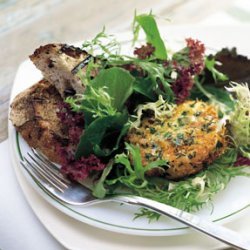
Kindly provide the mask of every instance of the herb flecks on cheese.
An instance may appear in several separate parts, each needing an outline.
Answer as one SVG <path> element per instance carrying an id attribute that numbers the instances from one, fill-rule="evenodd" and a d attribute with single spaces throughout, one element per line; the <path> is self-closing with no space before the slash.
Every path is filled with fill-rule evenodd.
<path id="1" fill-rule="evenodd" d="M 140 150 L 142 158 L 143 165 L 147 164 L 151 161 L 160 160 L 164 160 L 168 162 L 168 167 L 164 173 L 159 173 L 155 170 L 149 171 L 148 175 L 166 175 L 166 178 L 174 179 L 178 179 L 198 172 L 205 167 L 224 152 L 226 146 L 225 131 L 224 125 L 218 132 L 218 125 L 219 119 L 216 108 L 212 105 L 201 101 L 187 101 L 182 104 L 175 107 L 170 114 L 154 115 L 142 118 L 140 127 L 132 128 L 129 133 L 127 139 L 131 143 L 140 146 Z"/>

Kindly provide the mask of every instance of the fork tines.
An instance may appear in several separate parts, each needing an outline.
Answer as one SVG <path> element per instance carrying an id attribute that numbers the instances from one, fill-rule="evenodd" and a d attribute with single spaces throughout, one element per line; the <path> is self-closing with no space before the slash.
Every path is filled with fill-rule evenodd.
<path id="1" fill-rule="evenodd" d="M 22 165 L 25 169 L 34 179 L 39 181 L 43 184 L 47 186 L 49 185 L 50 187 L 54 188 L 59 191 L 62 192 L 67 188 L 70 183 L 70 181 L 63 176 L 60 172 L 59 168 L 53 163 L 51 162 L 44 156 L 39 152 L 34 149 L 32 149 L 32 155 L 29 151 L 28 153 L 28 157 L 24 157 L 24 159 L 21 163 Z"/>

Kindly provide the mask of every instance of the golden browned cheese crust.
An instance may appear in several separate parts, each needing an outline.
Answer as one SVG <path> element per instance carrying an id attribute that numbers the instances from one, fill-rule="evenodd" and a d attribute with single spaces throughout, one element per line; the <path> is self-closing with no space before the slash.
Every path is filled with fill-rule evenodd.
<path id="1" fill-rule="evenodd" d="M 16 96 L 11 105 L 10 119 L 17 130 L 22 136 L 29 146 L 38 149 L 43 153 L 51 160 L 55 162 L 60 162 L 60 158 L 56 152 L 56 146 L 67 145 L 68 137 L 67 128 L 63 125 L 57 115 L 58 105 L 63 100 L 54 86 L 45 80 L 41 80 L 41 81 Z"/>
<path id="2" fill-rule="evenodd" d="M 180 179 L 199 172 L 224 152 L 227 142 L 225 138 L 225 127 L 219 125 L 219 120 L 216 108 L 208 103 L 197 101 L 187 101 L 182 104 L 177 106 L 173 111 L 171 116 L 167 117 L 153 118 L 144 118 L 139 128 L 133 128 L 128 132 L 127 140 L 131 143 L 139 146 L 143 165 L 147 165 L 149 162 L 160 159 L 164 160 L 168 163 L 164 169 L 152 169 L 147 174 L 151 176 L 164 176 L 169 179 Z"/>

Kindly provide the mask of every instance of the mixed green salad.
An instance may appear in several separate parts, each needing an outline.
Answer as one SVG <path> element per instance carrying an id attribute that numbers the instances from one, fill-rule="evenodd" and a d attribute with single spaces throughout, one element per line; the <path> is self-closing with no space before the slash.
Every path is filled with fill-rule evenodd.
<path id="1" fill-rule="evenodd" d="M 95 197 L 101 198 L 114 194 L 133 194 L 149 198 L 188 211 L 195 211 L 210 203 L 214 195 L 225 188 L 232 178 L 238 176 L 250 176 L 248 169 L 250 165 L 250 93 L 248 84 L 242 84 L 231 82 L 227 74 L 220 72 L 216 55 L 206 55 L 204 43 L 187 37 L 185 47 L 179 51 L 172 52 L 161 37 L 154 14 L 149 14 L 135 15 L 133 23 L 133 39 L 132 44 L 134 56 L 124 55 L 120 53 L 121 46 L 114 37 L 106 34 L 105 29 L 95 36 L 93 40 L 84 42 L 82 48 L 91 54 L 85 74 L 77 73 L 86 87 L 85 93 L 65 99 L 72 111 L 84 116 L 84 127 L 74 152 L 74 159 L 64 164 L 62 170 L 72 178 L 86 185 L 86 179 L 91 179 L 91 188 Z M 169 167 L 168 160 L 161 156 L 146 163 L 142 162 L 142 155 L 139 146 L 130 142 L 127 138 L 129 131 L 133 128 L 140 127 L 143 118 L 161 116 L 168 120 L 173 109 L 188 100 L 202 101 L 211 105 L 217 110 L 221 126 L 225 127 L 226 132 L 225 139 L 227 143 L 225 149 L 199 172 L 180 179 L 171 179 L 163 174 L 149 175 L 148 172 L 157 169 L 161 174 Z M 174 147 L 180 146 L 184 143 L 192 143 L 191 139 L 184 141 L 183 134 L 179 133 L 174 139 L 170 133 L 166 133 L 166 140 L 170 140 Z M 151 220 L 160 218 L 158 214 L 142 208 L 135 217 L 145 216 Z M 145 33 L 145 42 L 138 41 L 139 32 Z M 179 126 L 186 121 L 187 114 L 183 111 Z M 151 135 L 155 134 L 155 128 L 149 128 Z M 209 134 L 210 128 L 206 127 L 204 131 Z M 217 142 L 217 148 L 222 146 Z M 188 126 L 188 120 L 185 125 Z"/>

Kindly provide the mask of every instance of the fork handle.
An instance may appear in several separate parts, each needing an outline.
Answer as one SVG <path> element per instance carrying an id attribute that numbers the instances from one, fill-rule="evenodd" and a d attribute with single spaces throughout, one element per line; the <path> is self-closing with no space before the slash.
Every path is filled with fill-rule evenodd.
<path id="1" fill-rule="evenodd" d="M 250 250 L 250 241 L 249 241 L 239 234 L 231 230 L 224 227 L 208 221 L 204 220 L 197 216 L 181 210 L 149 199 L 144 198 L 135 196 L 119 196 L 111 198 L 114 201 L 131 204 L 134 205 L 138 205 L 149 209 L 172 218 L 181 222 L 216 239 L 229 245 L 237 249 Z"/>

